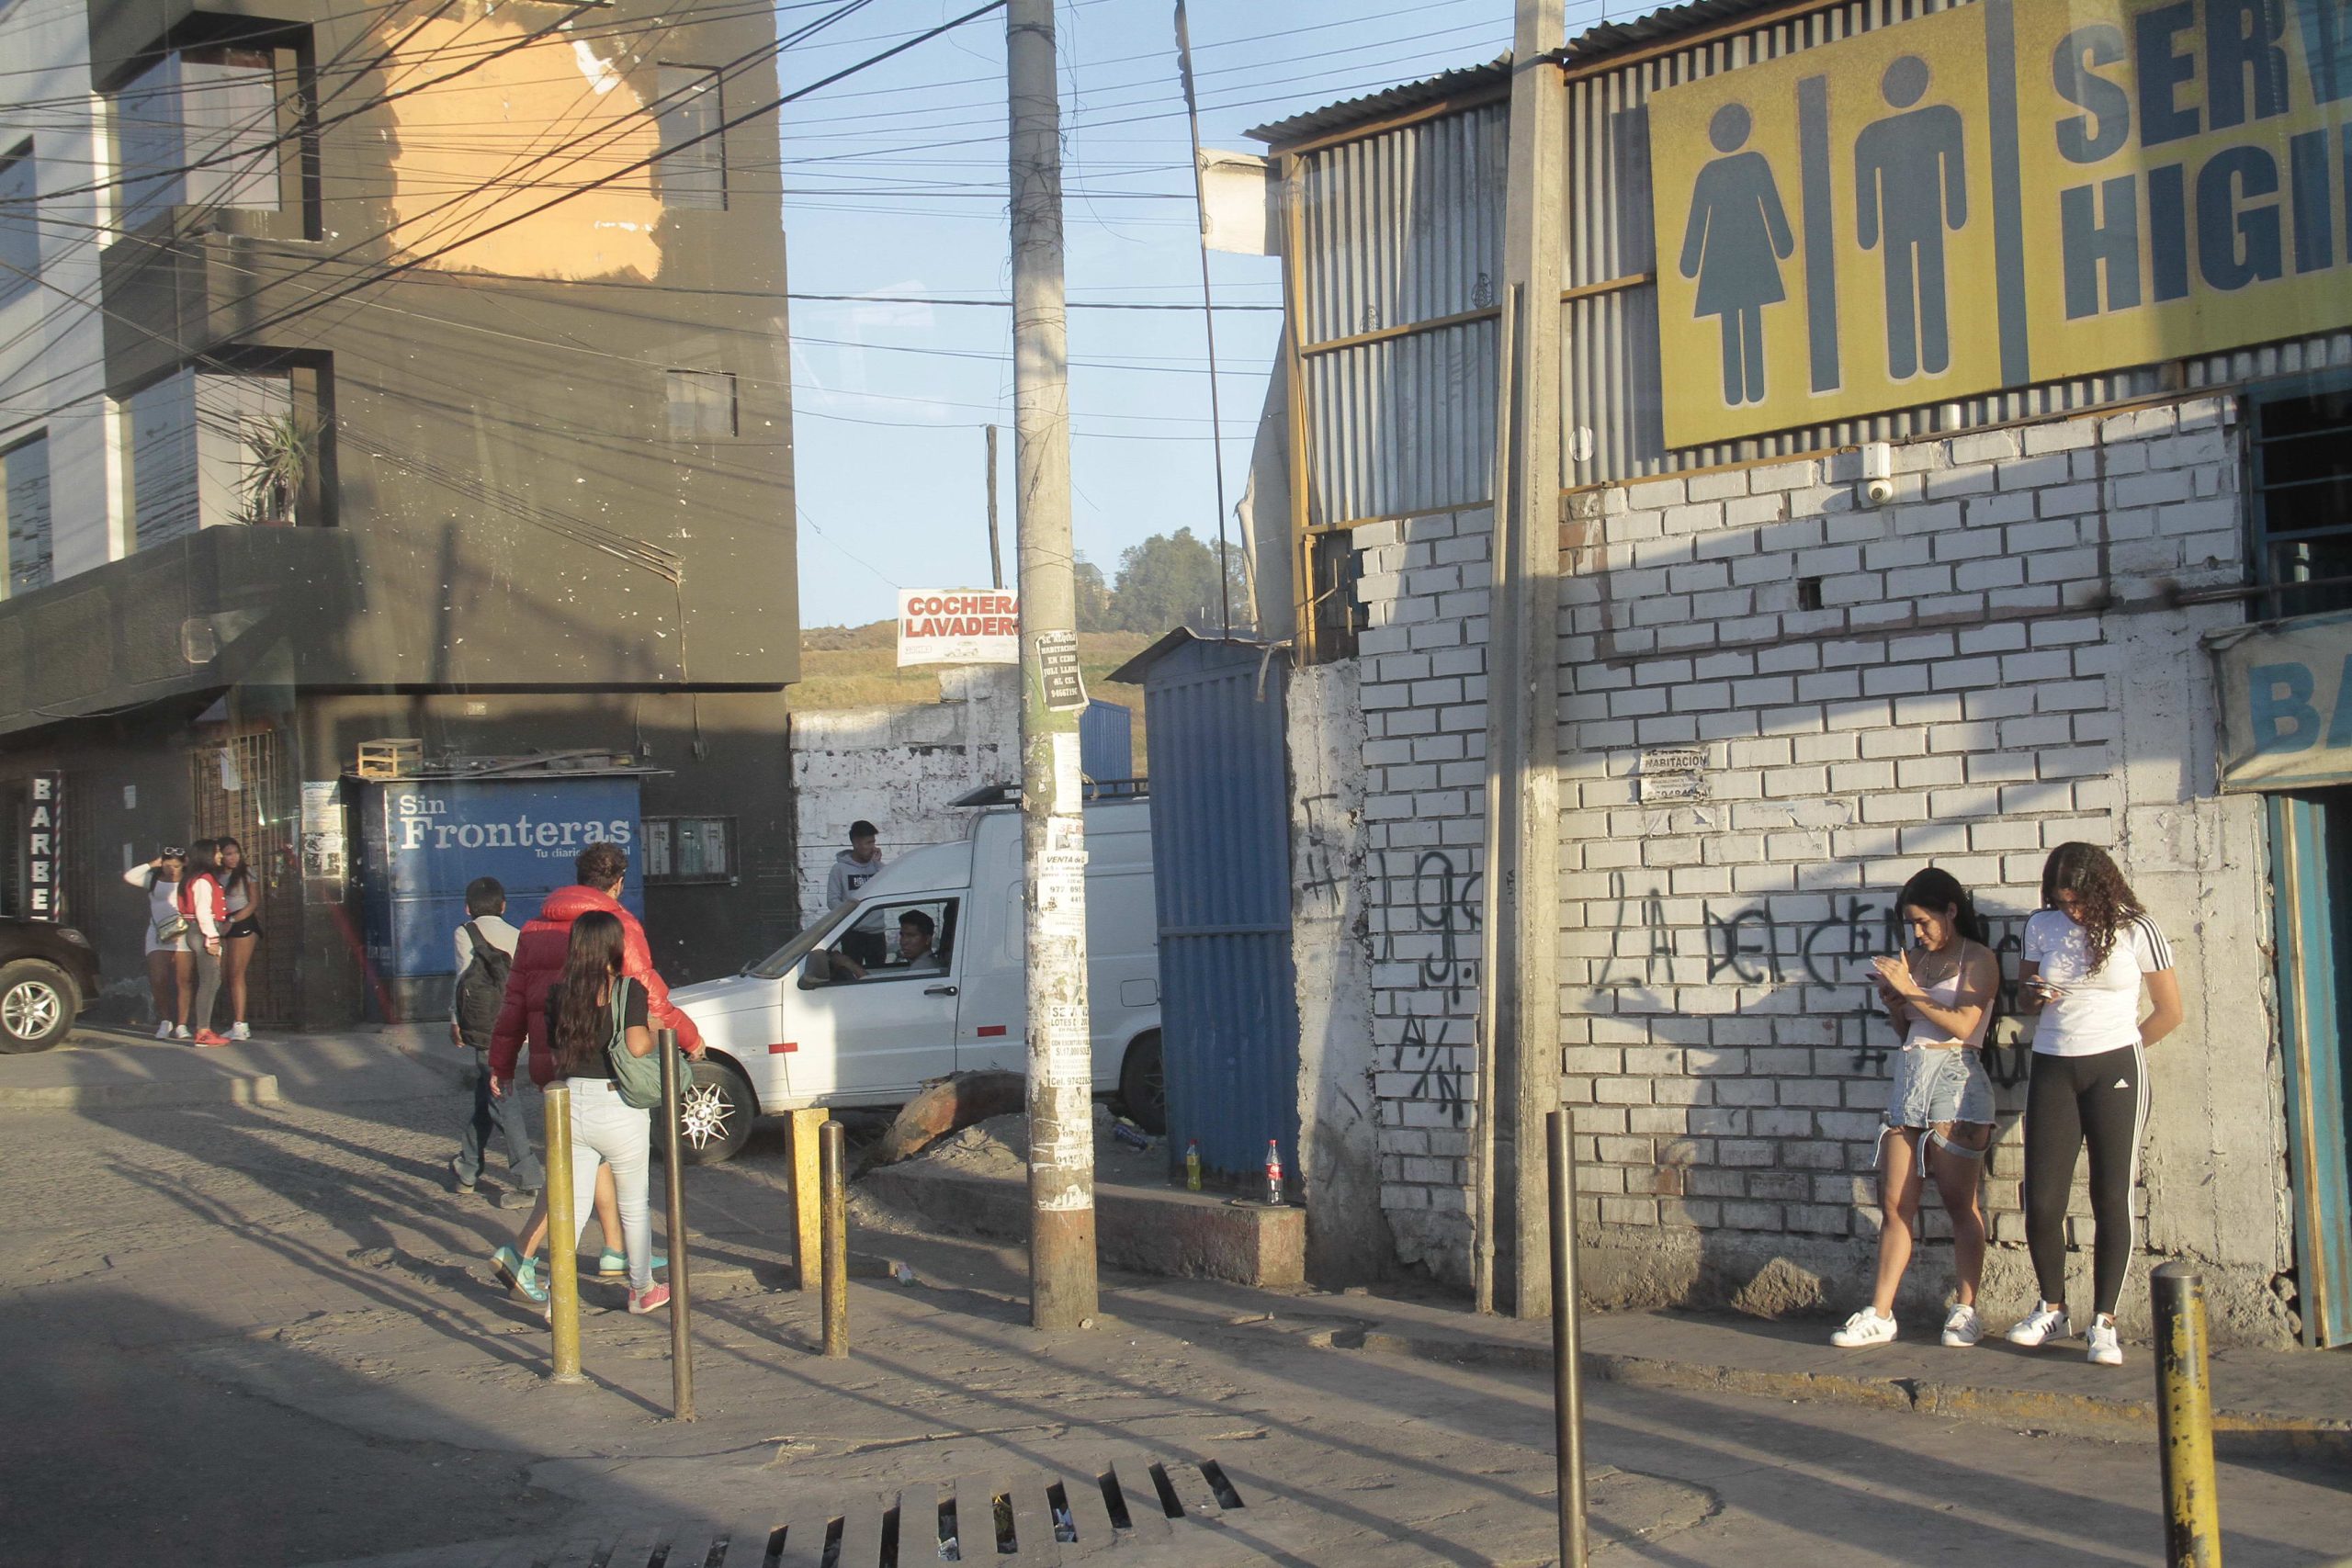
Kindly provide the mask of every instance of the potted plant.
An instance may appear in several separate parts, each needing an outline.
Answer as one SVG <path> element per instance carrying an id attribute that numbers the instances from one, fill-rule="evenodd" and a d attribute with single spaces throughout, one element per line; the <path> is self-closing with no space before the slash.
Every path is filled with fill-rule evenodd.
<path id="1" fill-rule="evenodd" d="M 296 414 L 248 421 L 243 433 L 249 461 L 243 483 L 246 523 L 258 525 L 288 525 L 296 523 L 297 502 L 311 468 L 317 428 Z"/>

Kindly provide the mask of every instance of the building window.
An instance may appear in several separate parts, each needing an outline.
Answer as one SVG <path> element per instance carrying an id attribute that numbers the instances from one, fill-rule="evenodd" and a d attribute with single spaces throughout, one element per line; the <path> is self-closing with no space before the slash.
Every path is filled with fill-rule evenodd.
<path id="1" fill-rule="evenodd" d="M 134 547 L 145 548 L 204 527 L 232 525 L 271 526 L 321 522 L 322 423 L 313 410 L 323 370 L 218 372 L 183 368 L 134 394 L 126 403 L 131 445 L 130 482 Z"/>
<path id="2" fill-rule="evenodd" d="M 2352 439 L 2352 381 L 2339 380 L 2315 387 L 2304 382 L 2287 395 L 2256 398 L 2252 424 L 2254 558 L 2258 584 L 2273 590 L 2253 601 L 2256 618 L 2277 618 L 2352 608 L 2352 463 L 2346 455 Z"/>
<path id="3" fill-rule="evenodd" d="M 120 225 L 128 231 L 177 206 L 277 210 L 281 205 L 280 52 L 270 49 L 217 47 L 177 51 L 166 55 L 115 95 L 116 152 L 124 196 Z"/>
<path id="4" fill-rule="evenodd" d="M 0 453 L 0 524 L 4 524 L 6 556 L 5 582 L 0 582 L 0 595 L 12 596 L 45 586 L 54 580 L 48 442 L 44 434 L 20 443 Z"/>
<path id="5" fill-rule="evenodd" d="M 719 72 L 708 68 L 663 64 L 657 71 L 660 195 L 666 206 L 687 209 L 723 210 L 727 205 L 722 101 Z"/>
<path id="6" fill-rule="evenodd" d="M 648 883 L 703 883 L 732 881 L 738 873 L 735 858 L 736 819 L 731 817 L 648 817 L 642 822 L 645 842 L 645 874 Z"/>
<path id="7" fill-rule="evenodd" d="M 31 142 L 28 139 L 0 156 L 0 303 L 35 288 L 40 265 L 37 213 L 37 165 L 33 158 Z"/>
<path id="8" fill-rule="evenodd" d="M 731 373 L 673 369 L 667 375 L 669 433 L 673 440 L 705 440 L 732 437 L 737 434 L 736 381 Z"/>

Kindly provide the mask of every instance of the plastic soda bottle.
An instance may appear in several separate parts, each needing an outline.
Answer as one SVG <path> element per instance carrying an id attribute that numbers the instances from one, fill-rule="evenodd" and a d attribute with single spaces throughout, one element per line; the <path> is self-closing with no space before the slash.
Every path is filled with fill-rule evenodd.
<path id="1" fill-rule="evenodd" d="M 1196 1138 L 1189 1141 L 1185 1158 L 1186 1184 L 1189 1190 L 1197 1192 L 1203 1190 L 1202 1164 Z"/>
<path id="2" fill-rule="evenodd" d="M 1266 1201 L 1270 1206 L 1281 1206 L 1283 1202 L 1283 1173 L 1276 1141 L 1270 1138 L 1265 1160 Z"/>

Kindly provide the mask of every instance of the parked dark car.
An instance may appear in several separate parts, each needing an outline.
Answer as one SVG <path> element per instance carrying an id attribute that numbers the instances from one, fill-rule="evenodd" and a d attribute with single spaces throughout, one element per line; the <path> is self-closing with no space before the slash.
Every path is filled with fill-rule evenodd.
<path id="1" fill-rule="evenodd" d="M 79 1013 L 99 991 L 99 972 L 95 952 L 85 936 L 70 926 L 0 916 L 0 1055 L 44 1051 L 65 1039 Z"/>

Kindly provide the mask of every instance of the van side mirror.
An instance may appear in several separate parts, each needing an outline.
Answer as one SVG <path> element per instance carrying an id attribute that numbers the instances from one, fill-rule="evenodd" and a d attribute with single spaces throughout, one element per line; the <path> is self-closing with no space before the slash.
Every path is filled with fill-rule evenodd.
<path id="1" fill-rule="evenodd" d="M 806 959 L 799 985 L 802 989 L 813 988 L 831 983 L 834 977 L 830 950 L 820 948 L 810 951 Z"/>

